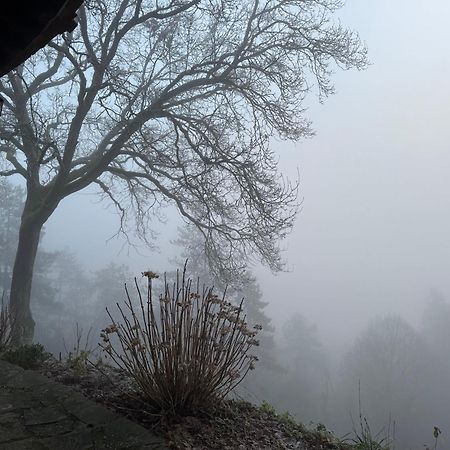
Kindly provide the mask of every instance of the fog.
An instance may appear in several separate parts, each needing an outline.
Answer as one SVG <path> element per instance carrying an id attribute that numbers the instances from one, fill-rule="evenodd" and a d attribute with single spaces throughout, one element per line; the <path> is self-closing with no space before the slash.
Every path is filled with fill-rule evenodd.
<path id="1" fill-rule="evenodd" d="M 361 391 L 362 407 L 377 431 L 392 421 L 396 422 L 397 449 L 419 448 L 432 441 L 432 425 L 443 429 L 442 446 L 450 446 L 450 396 L 445 391 L 449 386 L 448 352 L 445 331 L 450 324 L 438 325 L 432 311 L 439 311 L 450 320 L 446 302 L 450 302 L 450 241 L 448 235 L 450 228 L 450 151 L 450 92 L 449 83 L 450 3 L 446 1 L 384 0 L 375 2 L 350 0 L 340 14 L 343 23 L 357 30 L 368 46 L 371 65 L 364 71 L 340 71 L 333 76 L 337 94 L 320 103 L 318 98 L 309 98 L 307 115 L 312 120 L 315 136 L 295 144 L 273 140 L 272 147 L 278 155 L 280 171 L 290 179 L 299 177 L 302 206 L 292 233 L 282 244 L 286 270 L 276 275 L 258 264 L 251 268 L 261 288 L 263 301 L 268 303 L 264 311 L 275 327 L 274 335 L 283 371 L 279 373 L 263 367 L 255 382 L 246 384 L 246 391 L 253 401 L 267 400 L 282 411 L 286 409 L 304 422 L 322 422 L 341 436 L 352 429 L 351 415 L 358 417 L 358 384 Z M 180 248 L 172 243 L 182 222 L 174 209 L 167 208 L 165 224 L 154 220 L 158 249 L 147 249 L 132 236 L 139 249 L 129 247 L 122 236 L 116 236 L 118 216 L 88 188 L 64 200 L 46 225 L 42 246 L 49 251 L 66 249 L 74 254 L 87 276 L 112 263 L 127 265 L 132 276 L 149 269 L 161 272 L 174 269 L 174 259 L 181 256 Z M 386 370 L 375 354 L 363 361 L 371 348 L 376 354 L 382 347 L 368 345 L 376 330 L 407 362 L 384 384 L 375 372 Z M 296 343 L 284 338 L 287 323 L 295 317 L 305 333 Z M 406 346 L 397 346 L 397 337 L 405 335 Z M 387 385 L 396 390 L 389 398 Z"/>
<path id="2" fill-rule="evenodd" d="M 447 2 L 399 1 L 394 3 L 386 0 L 377 3 L 349 1 L 341 12 L 342 22 L 357 30 L 369 48 L 370 67 L 364 71 L 337 72 L 333 77 L 337 92 L 320 105 L 315 98 L 309 99 L 308 117 L 312 120 L 316 136 L 295 145 L 283 142 L 272 142 L 280 159 L 280 171 L 294 180 L 299 173 L 302 208 L 293 232 L 283 244 L 287 273 L 276 276 L 257 268 L 258 277 L 269 305 L 267 310 L 276 323 L 281 323 L 291 315 L 292 310 L 304 313 L 319 325 L 324 338 L 332 342 L 353 336 L 373 315 L 397 312 L 416 325 L 421 309 L 433 287 L 450 296 L 450 282 L 447 275 L 450 259 L 450 243 L 445 237 L 449 228 L 450 214 L 445 206 L 450 196 L 450 167 L 448 114 L 450 109 L 450 92 L 446 87 L 450 61 L 446 56 L 450 34 L 445 22 L 450 6 Z M 112 238 L 117 230 L 117 216 L 93 195 L 83 191 L 65 200 L 47 224 L 44 245 L 51 249 L 67 247 L 77 252 L 81 261 L 89 268 L 112 261 L 124 261 L 137 271 L 151 265 L 162 270 L 170 266 L 166 254 L 175 255 L 178 250 L 169 243 L 175 239 L 179 220 L 175 211 L 166 210 L 168 222 L 160 227 L 159 253 L 140 250 L 144 257 L 126 247 L 123 240 Z"/>

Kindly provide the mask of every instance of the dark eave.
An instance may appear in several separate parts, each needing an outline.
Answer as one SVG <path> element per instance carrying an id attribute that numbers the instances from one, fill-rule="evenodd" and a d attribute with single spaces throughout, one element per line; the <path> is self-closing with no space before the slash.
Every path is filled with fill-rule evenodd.
<path id="1" fill-rule="evenodd" d="M 82 0 L 1 0 L 0 5 L 0 76 L 4 75 L 22 63 L 38 50 L 50 42 L 56 35 L 73 30 L 76 26 L 76 12 L 83 2 Z"/>

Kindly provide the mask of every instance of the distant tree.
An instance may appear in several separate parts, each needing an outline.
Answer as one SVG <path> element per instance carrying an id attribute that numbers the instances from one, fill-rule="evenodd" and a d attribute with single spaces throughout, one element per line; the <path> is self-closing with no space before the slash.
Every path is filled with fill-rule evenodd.
<path id="1" fill-rule="evenodd" d="M 126 282 L 133 283 L 133 278 L 128 267 L 123 264 L 119 264 L 112 262 L 105 267 L 94 272 L 91 279 L 91 286 L 92 294 L 90 311 L 91 317 L 96 319 L 98 323 L 107 320 L 106 307 L 110 309 L 117 303 L 121 303 L 124 299 L 126 295 L 124 287 Z"/>
<path id="2" fill-rule="evenodd" d="M 210 0 L 163 0 L 158 2 L 135 0 L 97 0 L 88 2 L 79 10 L 79 25 L 73 33 L 56 39 L 24 65 L 0 80 L 0 93 L 5 100 L 0 126 L 0 176 L 20 175 L 25 181 L 27 190 L 11 284 L 11 306 L 19 317 L 13 333 L 15 343 L 33 339 L 34 322 L 30 310 L 30 297 L 33 269 L 42 227 L 64 198 L 93 184 L 118 208 L 121 215 L 121 229 L 126 231 L 126 216 L 134 214 L 141 237 L 153 237 L 146 220 L 149 212 L 159 213 L 161 205 L 174 204 L 186 222 L 194 224 L 205 236 L 210 254 L 227 265 L 236 264 L 254 254 L 275 271 L 282 268 L 277 242 L 291 230 L 297 208 L 296 187 L 284 182 L 277 172 L 276 160 L 269 147 L 270 136 L 296 140 L 312 134 L 304 114 L 304 97 L 313 88 L 323 97 L 333 92 L 330 76 L 334 65 L 345 69 L 366 67 L 366 52 L 357 35 L 330 20 L 332 13 L 343 4 L 340 0 Z"/>
<path id="3" fill-rule="evenodd" d="M 25 198 L 25 192 L 23 188 L 9 182 L 4 178 L 0 178 L 0 295 L 3 291 L 8 298 L 12 275 L 14 261 L 19 235 L 19 230 L 22 210 Z M 35 281 L 33 286 L 32 295 L 35 300 L 36 306 L 42 308 L 55 306 L 55 299 L 56 291 L 50 280 L 50 276 L 56 257 L 56 253 L 46 251 L 41 248 L 37 255 L 35 275 Z"/>
<path id="4" fill-rule="evenodd" d="M 91 281 L 77 258 L 76 254 L 68 249 L 64 249 L 55 253 L 55 261 L 52 272 L 52 280 L 57 290 L 57 299 L 60 303 L 64 303 L 69 310 L 75 311 L 80 309 L 83 305 L 83 300 L 92 296 Z"/>
<path id="5" fill-rule="evenodd" d="M 309 322 L 302 314 L 294 313 L 282 328 L 282 340 L 280 344 L 281 362 L 285 369 L 284 375 L 279 378 L 277 400 L 279 407 L 290 411 L 302 420 L 325 420 L 328 407 L 330 384 L 327 355 L 319 338 L 317 326 Z"/>
<path id="6" fill-rule="evenodd" d="M 311 323 L 300 313 L 294 313 L 290 319 L 285 323 L 282 329 L 282 335 L 284 339 L 284 346 L 288 349 L 293 349 L 294 353 L 289 355 L 289 364 L 296 369 L 300 369 L 307 365 L 322 365 L 324 360 L 324 350 L 319 338 L 317 326 Z"/>
<path id="7" fill-rule="evenodd" d="M 262 329 L 258 336 L 263 357 L 263 361 L 266 365 L 275 364 L 273 353 L 275 349 L 274 336 L 274 328 L 269 317 L 264 310 L 268 306 L 268 302 L 263 301 L 263 294 L 256 277 L 249 274 L 248 275 L 247 283 L 242 288 L 240 294 L 245 301 L 245 307 L 247 315 L 253 326 L 257 324 L 262 326 Z"/>
<path id="8" fill-rule="evenodd" d="M 20 216 L 23 208 L 24 192 L 20 187 L 12 185 L 4 178 L 0 178 L 0 292 L 4 292 L 9 295 L 10 286 L 14 260 L 17 247 L 18 237 L 18 231 L 20 224 Z"/>
<path id="9" fill-rule="evenodd" d="M 441 293 L 435 290 L 431 291 L 431 297 L 424 309 L 422 319 L 422 332 L 424 337 L 431 346 L 435 352 L 439 354 L 440 360 L 444 363 L 446 363 L 450 372 L 450 357 L 445 357 L 450 355 L 450 304 Z"/>
<path id="10" fill-rule="evenodd" d="M 373 320 L 361 333 L 343 360 L 340 391 L 345 397 L 343 411 L 352 411 L 356 417 L 358 413 L 358 402 L 360 401 L 374 430 L 378 431 L 388 424 L 389 417 L 396 421 L 398 440 L 407 448 L 414 444 L 414 439 L 418 439 L 417 431 L 422 428 L 426 421 L 424 397 L 421 392 L 430 388 L 427 383 L 429 371 L 429 353 L 425 342 L 415 329 L 399 316 L 388 316 Z M 360 387 L 360 399 L 358 392 Z"/>
<path id="11" fill-rule="evenodd" d="M 376 319 L 360 334 L 352 348 L 346 355 L 345 364 L 347 370 L 351 372 L 353 380 L 360 380 L 364 388 L 373 390 L 374 398 L 379 397 L 378 393 L 383 392 L 390 403 L 405 385 L 414 381 L 418 374 L 417 370 L 420 366 L 420 362 L 423 352 L 424 344 L 417 332 L 408 323 L 398 316 L 388 316 L 388 317 Z"/>
<path id="12" fill-rule="evenodd" d="M 450 304 L 441 293 L 433 289 L 429 300 L 424 309 L 422 319 L 422 326 L 421 330 L 424 340 L 428 343 L 431 361 L 429 364 L 429 373 L 427 377 L 428 388 L 422 392 L 422 402 L 429 406 L 427 416 L 433 419 L 435 423 L 439 423 L 444 429 L 450 429 L 450 417 L 448 405 L 450 404 Z"/>

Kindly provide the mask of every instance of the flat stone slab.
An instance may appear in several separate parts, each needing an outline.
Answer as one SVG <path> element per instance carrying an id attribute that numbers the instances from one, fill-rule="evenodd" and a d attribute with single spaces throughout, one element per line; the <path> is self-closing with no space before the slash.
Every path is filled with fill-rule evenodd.
<path id="1" fill-rule="evenodd" d="M 0 449 L 6 450 L 168 450 L 164 440 L 139 425 L 88 399 L 70 387 L 59 384 L 35 372 L 22 369 L 0 359 Z"/>

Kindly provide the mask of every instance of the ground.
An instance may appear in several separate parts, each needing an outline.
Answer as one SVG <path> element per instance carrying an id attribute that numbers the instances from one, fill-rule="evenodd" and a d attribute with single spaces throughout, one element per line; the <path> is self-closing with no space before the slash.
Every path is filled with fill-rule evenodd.
<path id="1" fill-rule="evenodd" d="M 87 398 L 75 390 L 31 370 L 27 370 L 0 360 L 0 449 L 5 450 L 169 450 L 164 438 Z"/>
<path id="2" fill-rule="evenodd" d="M 188 416 L 168 419 L 165 414 L 150 413 L 148 407 L 129 389 L 130 383 L 124 373 L 106 365 L 89 365 L 85 368 L 74 370 L 65 363 L 51 358 L 36 368 L 40 373 L 62 384 L 68 385 L 81 392 L 84 396 L 109 408 L 164 438 L 168 446 L 174 450 L 275 450 L 290 449 L 313 450 L 342 450 L 352 448 L 340 442 L 323 428 L 308 430 L 303 426 L 294 422 L 288 415 L 278 415 L 267 405 L 259 408 L 244 401 L 229 400 L 218 404 L 212 409 Z"/>

